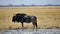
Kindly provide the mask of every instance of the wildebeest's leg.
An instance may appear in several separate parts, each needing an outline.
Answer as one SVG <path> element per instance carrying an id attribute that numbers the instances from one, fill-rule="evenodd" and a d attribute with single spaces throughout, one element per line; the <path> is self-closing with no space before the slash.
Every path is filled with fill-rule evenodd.
<path id="1" fill-rule="evenodd" d="M 36 32 L 37 30 L 37 23 L 33 23 L 33 31 L 36 26 Z"/>
<path id="2" fill-rule="evenodd" d="M 37 19 L 35 19 L 35 22 L 36 30 L 37 32 Z"/>
<path id="3" fill-rule="evenodd" d="M 36 32 L 37 30 L 37 18 L 34 16 L 33 17 L 32 15 L 31 20 L 35 29 L 35 25 L 36 27 Z"/>
<path id="4" fill-rule="evenodd" d="M 22 32 L 24 30 L 24 26 L 22 22 L 21 25 L 22 23 Z"/>
<path id="5" fill-rule="evenodd" d="M 35 23 L 36 29 L 37 32 L 37 22 Z"/>
<path id="6" fill-rule="evenodd" d="M 33 31 L 35 27 L 35 25 L 32 21 L 33 27 Z"/>
<path id="7" fill-rule="evenodd" d="M 33 25 L 33 30 L 36 26 L 36 32 L 37 30 L 37 20 L 35 19 L 32 21 Z"/>

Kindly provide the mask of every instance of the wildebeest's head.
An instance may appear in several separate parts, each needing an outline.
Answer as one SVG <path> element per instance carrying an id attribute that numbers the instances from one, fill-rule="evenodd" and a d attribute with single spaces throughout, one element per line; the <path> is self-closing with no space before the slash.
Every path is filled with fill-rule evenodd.
<path id="1" fill-rule="evenodd" d="M 17 13 L 14 17 L 13 15 L 12 21 L 15 22 L 21 22 L 24 16 L 26 16 L 26 14 L 22 13 Z"/>

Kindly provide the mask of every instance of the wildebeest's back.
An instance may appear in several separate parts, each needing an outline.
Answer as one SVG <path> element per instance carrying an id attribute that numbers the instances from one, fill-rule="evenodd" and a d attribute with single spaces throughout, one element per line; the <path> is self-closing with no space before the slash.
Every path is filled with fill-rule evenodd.
<path id="1" fill-rule="evenodd" d="M 27 23 L 30 23 L 31 21 L 31 17 L 27 15 L 25 17 L 24 15 L 23 21 Z"/>

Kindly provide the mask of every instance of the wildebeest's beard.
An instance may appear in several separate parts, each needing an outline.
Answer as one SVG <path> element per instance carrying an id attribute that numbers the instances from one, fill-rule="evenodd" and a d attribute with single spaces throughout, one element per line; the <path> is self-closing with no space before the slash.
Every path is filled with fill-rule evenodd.
<path id="1" fill-rule="evenodd" d="M 12 21 L 15 22 L 16 20 L 16 16 L 13 16 Z"/>

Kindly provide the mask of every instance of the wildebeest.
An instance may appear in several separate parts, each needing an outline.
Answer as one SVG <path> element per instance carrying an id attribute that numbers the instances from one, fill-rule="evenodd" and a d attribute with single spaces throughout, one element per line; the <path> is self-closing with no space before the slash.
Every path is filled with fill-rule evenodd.
<path id="1" fill-rule="evenodd" d="M 12 17 L 12 22 L 18 22 L 16 23 L 21 22 L 22 26 L 22 30 L 24 27 L 23 23 L 31 23 L 32 21 L 33 27 L 34 30 L 35 26 L 37 31 L 37 17 L 36 16 L 32 16 L 22 13 L 17 13 L 16 15 Z"/>

